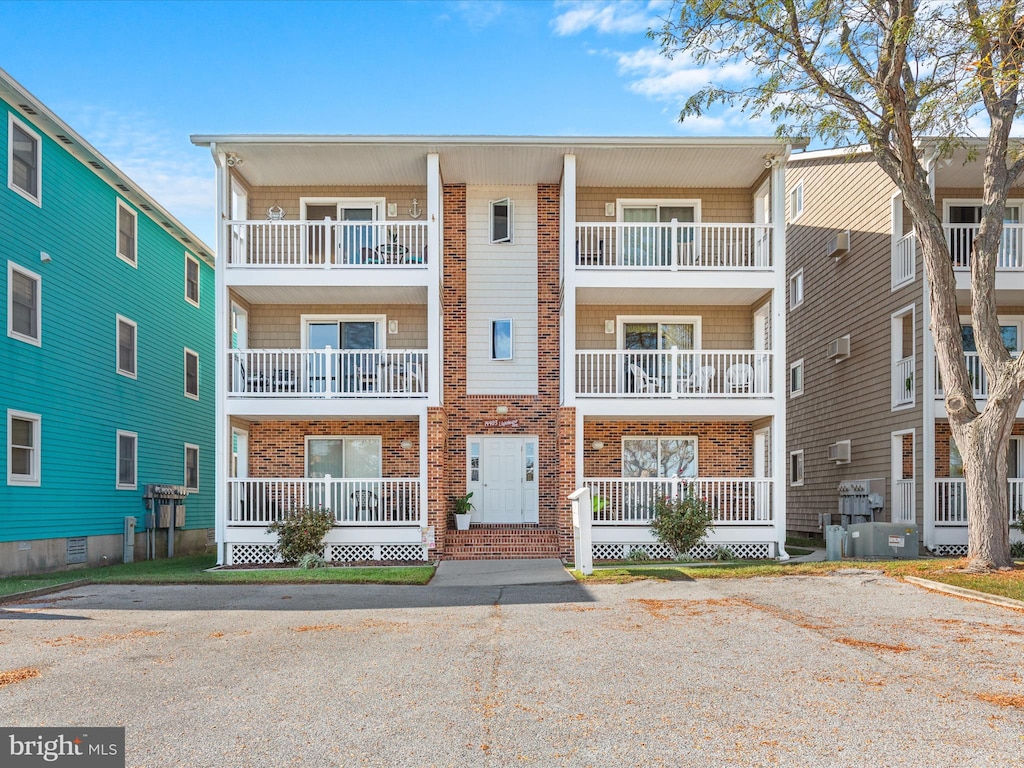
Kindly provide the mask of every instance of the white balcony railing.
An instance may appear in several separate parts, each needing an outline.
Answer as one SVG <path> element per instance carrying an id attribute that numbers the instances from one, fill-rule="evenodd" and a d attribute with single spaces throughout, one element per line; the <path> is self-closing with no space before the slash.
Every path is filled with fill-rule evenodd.
<path id="1" fill-rule="evenodd" d="M 954 269 L 969 270 L 974 241 L 978 233 L 980 224 L 943 224 L 949 246 Z M 1024 224 L 1004 223 L 997 261 L 997 269 L 1012 270 L 1024 269 Z"/>
<path id="2" fill-rule="evenodd" d="M 962 478 L 936 478 L 935 483 L 935 498 L 934 521 L 937 526 L 965 527 L 967 523 L 967 504 L 966 481 Z M 1024 518 L 1024 479 L 1013 478 L 1008 480 L 1008 510 L 1011 522 Z"/>
<path id="3" fill-rule="evenodd" d="M 893 285 L 900 285 L 913 280 L 915 273 L 916 249 L 916 240 L 914 232 L 910 232 L 898 240 L 895 245 L 895 251 L 893 255 L 893 270 L 892 281 Z"/>
<path id="4" fill-rule="evenodd" d="M 230 350 L 230 376 L 228 396 L 234 398 L 412 398 L 427 397 L 427 352 L 422 350 L 333 350 L 329 349 L 307 350 L 298 349 L 258 350 Z"/>
<path id="5" fill-rule="evenodd" d="M 423 222 L 379 221 L 329 221 L 230 221 L 231 241 L 228 265 L 267 268 L 290 268 L 424 267 L 427 262 L 427 224 Z"/>
<path id="6" fill-rule="evenodd" d="M 892 392 L 892 400 L 894 405 L 898 406 L 912 404 L 914 400 L 914 378 L 915 358 L 911 355 L 900 360 L 893 365 Z"/>
<path id="7" fill-rule="evenodd" d="M 337 526 L 395 526 L 420 524 L 423 507 L 421 503 L 421 481 L 416 478 L 376 478 L 338 479 L 326 478 L 253 478 L 228 480 L 229 492 L 228 524 L 235 526 L 265 526 L 274 521 L 282 519 L 292 510 L 302 507 L 316 507 L 332 510 Z"/>
<path id="8" fill-rule="evenodd" d="M 976 400 L 981 399 L 986 399 L 988 395 L 988 388 L 987 377 L 981 363 L 980 355 L 976 352 L 965 352 L 965 359 L 968 375 L 972 385 L 973 396 Z M 940 374 L 938 360 L 935 359 L 935 378 L 936 386 L 935 397 L 942 400 L 945 396 Z"/>
<path id="9" fill-rule="evenodd" d="M 656 500 L 662 498 L 679 498 L 680 494 L 691 493 L 696 497 L 706 500 L 713 510 L 715 525 L 771 525 L 773 521 L 772 506 L 772 480 L 749 478 L 585 478 L 582 485 L 591 491 L 592 518 L 594 525 L 648 525 L 653 517 Z"/>
<path id="10" fill-rule="evenodd" d="M 911 479 L 900 479 L 895 482 L 895 487 L 893 503 L 892 521 L 896 523 L 914 524 L 916 515 L 915 508 L 915 480 Z"/>
<path id="11" fill-rule="evenodd" d="M 638 350 L 591 350 L 576 352 L 576 393 L 578 397 L 629 398 L 670 398 L 771 397 L 771 353 L 767 351 L 703 350 L 695 351 L 673 350 L 642 351 Z"/>
<path id="12" fill-rule="evenodd" d="M 578 223 L 576 227 L 576 264 L 579 269 L 600 268 L 667 270 L 688 269 L 768 269 L 772 268 L 771 249 L 771 225 L 732 223 L 672 223 Z"/>

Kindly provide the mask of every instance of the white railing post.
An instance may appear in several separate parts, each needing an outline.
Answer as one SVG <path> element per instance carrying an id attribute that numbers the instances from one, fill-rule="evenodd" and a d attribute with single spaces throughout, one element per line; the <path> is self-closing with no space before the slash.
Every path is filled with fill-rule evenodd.
<path id="1" fill-rule="evenodd" d="M 593 571 L 592 522 L 592 508 L 591 493 L 588 487 L 583 487 L 569 495 L 572 505 L 572 516 L 574 535 L 574 562 L 577 570 L 586 575 L 591 575 Z"/>

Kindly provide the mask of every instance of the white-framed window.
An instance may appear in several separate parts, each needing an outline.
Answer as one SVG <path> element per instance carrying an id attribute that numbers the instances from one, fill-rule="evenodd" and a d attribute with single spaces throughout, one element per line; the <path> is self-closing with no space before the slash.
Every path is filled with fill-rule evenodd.
<path id="1" fill-rule="evenodd" d="M 792 275 L 789 280 L 790 305 L 790 309 L 794 309 L 802 304 L 804 300 L 804 270 L 801 268 Z"/>
<path id="2" fill-rule="evenodd" d="M 136 213 L 125 203 L 121 199 L 117 199 L 117 256 L 134 267 L 137 267 L 137 244 L 138 222 Z"/>
<path id="3" fill-rule="evenodd" d="M 7 479 L 8 485 L 39 486 L 41 482 L 41 416 L 37 414 L 7 409 L 7 443 L 8 447 L 7 464 L 8 468 Z"/>
<path id="4" fill-rule="evenodd" d="M 915 343 L 915 307 L 911 305 L 891 314 L 891 409 L 896 410 L 913 407 L 916 401 L 915 370 L 916 366 Z M 1015 326 L 1013 335 L 1017 335 Z"/>
<path id="5" fill-rule="evenodd" d="M 622 437 L 622 462 L 621 477 L 626 478 L 661 478 L 696 477 L 698 473 L 698 440 L 696 436 L 671 436 L 667 437 Z"/>
<path id="6" fill-rule="evenodd" d="M 804 485 L 804 450 L 790 452 L 789 457 L 789 482 L 790 486 L 800 486 Z"/>
<path id="7" fill-rule="evenodd" d="M 8 304 L 7 333 L 9 337 L 41 347 L 41 276 L 8 261 Z"/>
<path id="8" fill-rule="evenodd" d="M 40 135 L 19 119 L 9 112 L 8 152 L 8 185 L 10 189 L 41 208 L 42 200 L 41 177 L 42 153 L 42 143 Z"/>
<path id="9" fill-rule="evenodd" d="M 117 314 L 116 334 L 117 339 L 116 350 L 116 369 L 118 374 L 132 378 L 137 378 L 137 325 L 134 321 Z"/>
<path id="10" fill-rule="evenodd" d="M 185 347 L 184 352 L 184 393 L 186 397 L 197 400 L 199 399 L 199 357 L 198 353 Z"/>
<path id="11" fill-rule="evenodd" d="M 199 446 L 186 443 L 184 446 L 184 483 L 186 490 L 193 491 L 199 491 Z"/>
<path id="12" fill-rule="evenodd" d="M 137 488 L 137 456 L 138 438 L 137 433 L 117 429 L 116 436 L 116 490 L 133 490 Z"/>
<path id="13" fill-rule="evenodd" d="M 789 376 L 790 388 L 790 398 L 801 396 L 804 392 L 804 360 L 801 359 L 794 362 L 790 365 L 790 372 Z"/>
<path id="14" fill-rule="evenodd" d="M 502 361 L 513 361 L 513 319 L 501 319 L 491 320 L 491 360 Z"/>
<path id="15" fill-rule="evenodd" d="M 510 198 L 506 198 L 490 202 L 490 217 L 489 221 L 490 243 L 495 244 L 513 242 L 513 205 Z"/>
<path id="16" fill-rule="evenodd" d="M 199 260 L 187 252 L 185 258 L 185 300 L 197 307 L 200 305 L 200 265 Z"/>
<path id="17" fill-rule="evenodd" d="M 902 193 L 898 191 L 891 196 L 890 226 L 891 230 L 891 291 L 914 282 L 916 278 L 916 240 L 913 230 L 904 232 L 904 205 Z"/>
<path id="18" fill-rule="evenodd" d="M 802 215 L 804 208 L 804 184 L 802 179 L 790 190 L 789 201 L 789 221 L 794 222 Z"/>

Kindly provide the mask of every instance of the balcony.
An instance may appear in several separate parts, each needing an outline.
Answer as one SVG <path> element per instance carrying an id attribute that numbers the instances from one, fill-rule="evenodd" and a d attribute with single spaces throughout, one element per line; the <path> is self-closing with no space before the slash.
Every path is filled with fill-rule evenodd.
<path id="1" fill-rule="evenodd" d="M 351 269 L 374 268 L 409 269 L 426 268 L 428 223 L 417 221 L 265 221 L 229 221 L 231 235 L 227 266 L 275 269 Z"/>
<path id="2" fill-rule="evenodd" d="M 962 478 L 937 478 L 935 482 L 934 521 L 936 526 L 957 527 L 967 528 L 967 504 L 966 481 Z M 1011 522 L 1024 520 L 1024 479 L 1013 478 L 1008 480 L 1008 510 Z"/>
<path id="3" fill-rule="evenodd" d="M 714 526 L 744 525 L 772 526 L 773 522 L 772 495 L 772 480 L 766 478 L 590 478 L 583 480 L 583 487 L 590 489 L 593 526 L 648 526 L 653 518 L 656 500 L 663 498 L 677 499 L 681 493 L 691 492 L 695 497 L 707 500 L 714 513 Z"/>
<path id="4" fill-rule="evenodd" d="M 419 478 L 374 478 L 338 479 L 329 477 L 321 478 L 252 478 L 228 480 L 228 509 L 227 522 L 229 526 L 265 527 L 270 523 L 284 518 L 290 510 L 303 507 L 320 507 L 333 511 L 336 527 L 420 526 L 426 511 L 421 501 L 423 484 Z"/>
<path id="5" fill-rule="evenodd" d="M 248 349 L 229 351 L 229 398 L 289 398 L 310 399 L 355 398 L 426 398 L 428 393 L 427 366 L 428 353 L 423 350 Z"/>
<path id="6" fill-rule="evenodd" d="M 980 224 L 943 224 L 950 250 L 954 270 L 970 270 L 973 243 L 978 233 Z M 1005 223 L 1003 231 L 997 261 L 997 270 L 1024 270 L 1024 224 Z"/>
<path id="7" fill-rule="evenodd" d="M 735 223 L 672 223 L 577 223 L 576 228 L 576 267 L 580 270 L 628 270 L 651 271 L 702 270 L 771 270 L 771 225 Z"/>
<path id="8" fill-rule="evenodd" d="M 973 396 L 975 400 L 987 399 L 988 393 L 988 387 L 987 376 L 982 366 L 979 352 L 965 352 L 965 361 L 969 379 L 972 384 Z M 935 395 L 936 399 L 944 399 L 945 395 L 940 376 L 938 360 L 934 361 L 935 369 L 935 380 L 936 384 Z"/>
<path id="9" fill-rule="evenodd" d="M 766 351 L 708 350 L 686 351 L 672 349 L 653 351 L 623 350 L 576 351 L 576 396 L 583 398 L 649 399 L 708 398 L 772 398 L 771 374 L 772 352 Z"/>

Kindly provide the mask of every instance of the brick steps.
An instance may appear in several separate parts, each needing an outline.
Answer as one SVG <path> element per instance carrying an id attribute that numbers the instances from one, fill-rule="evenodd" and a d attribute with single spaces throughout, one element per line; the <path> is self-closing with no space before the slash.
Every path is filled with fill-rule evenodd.
<path id="1" fill-rule="evenodd" d="M 450 560 L 560 558 L 558 532 L 556 528 L 549 528 L 532 525 L 474 525 L 467 531 L 448 530 L 443 558 Z"/>

